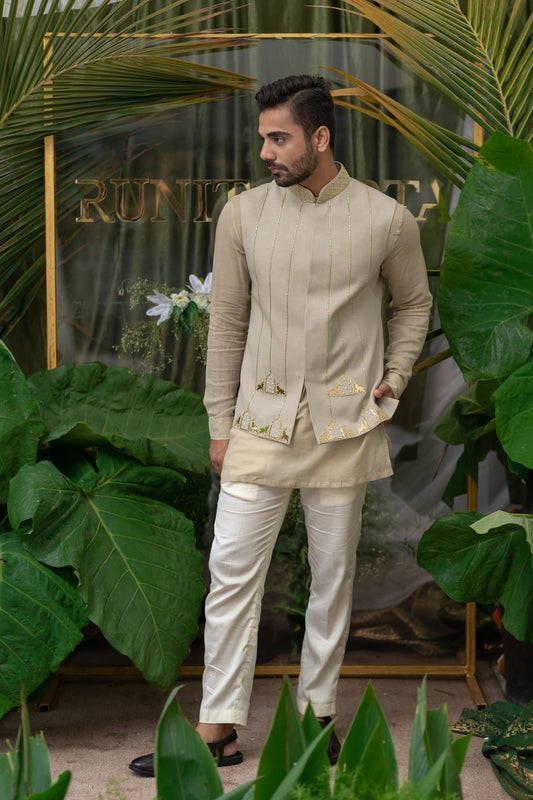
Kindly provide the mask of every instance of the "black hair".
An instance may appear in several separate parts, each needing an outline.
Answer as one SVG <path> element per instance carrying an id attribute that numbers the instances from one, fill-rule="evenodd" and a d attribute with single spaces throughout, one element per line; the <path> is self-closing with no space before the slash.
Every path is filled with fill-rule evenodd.
<path id="1" fill-rule="evenodd" d="M 255 96 L 260 112 L 288 102 L 293 117 L 296 123 L 302 126 L 304 134 L 307 139 L 321 126 L 328 127 L 330 134 L 330 145 L 333 150 L 335 135 L 335 129 L 334 106 L 329 83 L 323 78 L 319 76 L 303 75 L 293 75 L 275 81 L 261 87 Z"/>

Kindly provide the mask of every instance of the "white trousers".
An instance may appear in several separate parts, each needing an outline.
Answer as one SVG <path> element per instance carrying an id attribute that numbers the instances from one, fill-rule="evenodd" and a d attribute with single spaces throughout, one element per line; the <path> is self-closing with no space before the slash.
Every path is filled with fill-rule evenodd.
<path id="1" fill-rule="evenodd" d="M 210 556 L 211 586 L 205 608 L 205 665 L 199 722 L 246 724 L 257 650 L 257 633 L 266 576 L 275 542 L 293 489 L 245 484 L 223 484 L 218 502 L 214 539 Z M 339 489 L 300 489 L 300 496 L 305 515 L 311 576 L 310 597 L 305 619 L 306 630 L 302 648 L 297 700 L 299 711 L 303 713 L 310 702 L 317 717 L 335 715 L 337 684 L 349 630 L 357 546 L 360 537 L 361 513 L 366 485 Z"/>

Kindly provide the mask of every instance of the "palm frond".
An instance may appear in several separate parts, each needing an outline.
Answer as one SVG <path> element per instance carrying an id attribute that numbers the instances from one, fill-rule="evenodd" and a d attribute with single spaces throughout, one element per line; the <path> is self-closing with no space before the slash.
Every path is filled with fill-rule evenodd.
<path id="1" fill-rule="evenodd" d="M 239 45 L 243 40 L 233 37 L 200 37 L 196 32 L 215 16 L 236 5 L 229 0 L 193 12 L 183 8 L 188 0 L 177 0 L 156 11 L 151 0 L 103 0 L 97 7 L 85 0 L 78 9 L 79 0 L 13 0 L 9 6 L 0 0 L 0 181 L 5 188 L 0 199 L 0 295 L 0 336 L 12 327 L 29 306 L 44 273 L 44 198 L 43 137 L 48 135 L 91 125 L 95 136 L 118 120 L 141 114 L 148 115 L 192 103 L 212 101 L 235 91 L 248 91 L 253 84 L 249 77 L 185 60 L 205 50 Z M 59 215 L 69 197 L 59 195 Z"/>
<path id="2" fill-rule="evenodd" d="M 332 92 L 337 104 L 346 107 L 354 109 L 396 128 L 402 135 L 410 141 L 439 169 L 442 174 L 458 186 L 462 186 L 463 181 L 475 159 L 474 153 L 475 149 L 471 141 L 415 113 L 383 92 L 339 70 L 332 70 L 343 77 L 347 82 L 356 87 L 354 91 L 339 89 Z M 354 99 L 346 100 L 351 94 Z"/>
<path id="3" fill-rule="evenodd" d="M 343 0 L 346 12 L 365 16 L 387 37 L 382 42 L 390 55 L 444 95 L 457 107 L 489 134 L 497 130 L 530 141 L 533 137 L 531 94 L 533 89 L 533 51 L 531 44 L 533 29 L 533 14 L 528 13 L 528 0 L 468 0 L 465 8 L 455 0 Z M 472 142 L 458 139 L 455 133 L 434 125 L 377 90 L 364 84 L 351 76 L 345 76 L 348 82 L 359 87 L 364 94 L 353 106 L 396 128 L 432 160 L 443 173 L 460 185 L 465 174 L 465 166 L 472 162 Z"/>

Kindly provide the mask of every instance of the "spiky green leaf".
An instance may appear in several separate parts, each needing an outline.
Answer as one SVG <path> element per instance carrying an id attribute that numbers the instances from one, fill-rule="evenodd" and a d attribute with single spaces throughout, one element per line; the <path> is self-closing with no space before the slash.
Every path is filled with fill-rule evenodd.
<path id="1" fill-rule="evenodd" d="M 361 764 L 371 756 L 367 753 L 365 757 L 366 749 L 370 740 L 374 741 L 374 745 L 377 749 L 375 755 L 386 770 L 388 784 L 395 789 L 398 784 L 398 770 L 394 746 L 388 725 L 371 683 L 369 683 L 355 717 L 345 739 L 339 758 L 338 769 L 355 771 L 359 769 Z M 374 737 L 375 732 L 379 727 L 379 737 Z"/>
<path id="2" fill-rule="evenodd" d="M 166 703 L 157 727 L 154 760 L 158 800 L 212 800 L 222 794 L 222 785 L 214 759 L 206 745 L 182 713 L 176 696 L 180 687 L 176 687 L 170 695 Z"/>

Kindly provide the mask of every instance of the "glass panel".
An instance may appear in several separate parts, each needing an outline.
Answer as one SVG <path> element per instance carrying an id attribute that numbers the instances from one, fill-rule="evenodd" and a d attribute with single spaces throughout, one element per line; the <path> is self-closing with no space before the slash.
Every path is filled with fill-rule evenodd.
<path id="1" fill-rule="evenodd" d="M 144 299 L 135 310 L 130 309 L 128 291 L 131 281 L 145 279 L 152 283 L 163 282 L 177 290 L 185 285 L 191 272 L 203 278 L 209 271 L 215 219 L 229 192 L 270 179 L 259 157 L 255 100 L 251 95 L 191 106 L 146 120 L 132 120 L 113 127 L 108 135 L 96 140 L 91 131 L 57 139 L 58 191 L 69 196 L 69 211 L 59 222 L 57 286 L 58 304 L 58 363 L 98 360 L 146 368 L 135 355 L 119 349 L 125 332 L 134 337 L 136 324 L 148 321 L 144 314 L 149 305 Z M 260 84 L 290 72 L 323 72 L 321 65 L 348 71 L 380 87 L 440 122 L 454 119 L 443 103 L 384 56 L 379 40 L 312 40 L 261 40 L 242 49 L 212 53 L 208 60 L 215 65 L 258 76 Z M 426 160 L 393 130 L 357 113 L 338 107 L 336 156 L 356 178 L 368 181 L 407 204 L 422 225 L 442 183 Z M 185 385 L 201 388 L 201 374 L 194 370 L 194 353 L 185 341 L 180 347 L 167 335 L 164 346 L 174 363 L 161 373 Z M 438 263 L 441 236 L 428 238 L 430 267 Z M 138 331 L 145 343 L 146 332 Z M 161 356 L 153 358 L 161 367 Z"/>
<path id="2" fill-rule="evenodd" d="M 203 390 L 203 371 L 190 336 L 176 342 L 168 322 L 157 328 L 155 317 L 146 317 L 148 286 L 165 284 L 170 292 L 186 286 L 190 273 L 203 278 L 209 272 L 216 219 L 229 193 L 271 179 L 259 157 L 256 107 L 252 94 L 208 103 L 111 126 L 108 133 L 96 140 L 91 131 L 57 139 L 58 192 L 68 199 L 69 210 L 59 221 L 57 284 L 58 310 L 58 363 L 96 361 L 154 371 L 198 392 Z M 414 554 L 418 540 L 433 518 L 449 511 L 440 499 L 461 448 L 450 448 L 433 479 L 444 445 L 431 434 L 432 424 L 464 383 L 454 363 L 447 362 L 413 379 L 388 430 L 396 463 L 394 478 L 372 483 L 368 493 L 355 594 L 355 607 L 366 610 L 402 604 L 429 576 L 416 566 Z M 366 80 L 432 120 L 462 130 L 463 124 L 442 98 L 392 62 L 378 39 L 292 40 L 260 40 L 241 48 L 200 56 L 214 65 L 256 76 L 259 85 L 290 73 L 315 72 L 337 80 L 325 67 L 338 69 Z M 335 155 L 355 178 L 367 181 L 406 204 L 420 223 L 428 268 L 439 266 L 446 228 L 430 212 L 441 190 L 449 202 L 453 190 L 418 151 L 392 129 L 356 112 L 338 107 Z M 488 486 L 479 510 L 488 511 L 501 506 L 505 500 Z M 370 639 L 379 640 L 390 627 L 390 620 L 379 624 L 369 621 Z M 442 338 L 431 345 L 434 352 L 444 348 Z M 155 333 L 161 333 L 160 349 L 156 349 Z M 491 480 L 501 488 L 501 473 Z M 135 308 L 129 303 L 138 294 Z"/>

